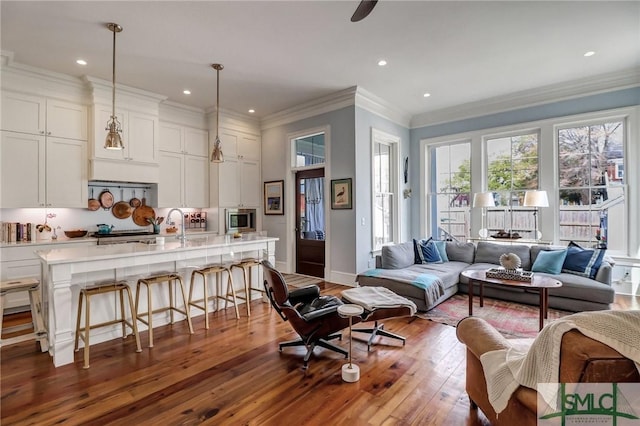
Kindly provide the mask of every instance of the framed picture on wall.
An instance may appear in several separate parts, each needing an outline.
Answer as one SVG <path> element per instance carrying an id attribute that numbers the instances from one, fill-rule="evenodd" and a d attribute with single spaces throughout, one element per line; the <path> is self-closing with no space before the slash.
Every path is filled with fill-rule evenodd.
<path id="1" fill-rule="evenodd" d="M 343 179 L 331 180 L 331 209 L 352 209 L 352 178 Z"/>
<path id="2" fill-rule="evenodd" d="M 270 181 L 264 183 L 264 204 L 265 208 L 264 215 L 284 215 L 283 187 L 284 183 L 283 179 L 278 181 Z"/>

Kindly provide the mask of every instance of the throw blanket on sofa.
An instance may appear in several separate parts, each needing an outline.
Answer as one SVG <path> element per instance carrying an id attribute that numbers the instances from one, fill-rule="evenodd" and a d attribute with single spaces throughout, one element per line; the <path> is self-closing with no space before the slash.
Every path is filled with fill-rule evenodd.
<path id="1" fill-rule="evenodd" d="M 444 295 L 445 291 L 444 285 L 441 279 L 435 275 L 427 273 L 422 273 L 418 274 L 410 268 L 404 268 L 402 269 L 372 269 L 364 272 L 360 275 L 366 276 L 387 279 L 412 285 L 425 291 L 425 300 L 428 305 L 434 304 L 440 297 Z"/>
<path id="2" fill-rule="evenodd" d="M 558 383 L 559 377 L 560 347 L 563 334 L 572 329 L 577 329 L 586 336 L 603 343 L 640 365 L 640 311 L 600 311 L 577 313 L 555 321 L 544 328 L 529 347 L 515 346 L 508 349 L 488 352 L 480 356 L 485 374 L 489 400 L 497 414 L 506 408 L 510 395 L 521 385 L 532 389 L 536 389 L 550 406 L 554 407 L 557 393 L 557 387 L 549 386 L 538 386 L 539 383 Z"/>

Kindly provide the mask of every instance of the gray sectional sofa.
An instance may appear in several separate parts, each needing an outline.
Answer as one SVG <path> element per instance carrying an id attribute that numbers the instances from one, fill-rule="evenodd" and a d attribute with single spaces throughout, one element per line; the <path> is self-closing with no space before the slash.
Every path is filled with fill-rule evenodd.
<path id="1" fill-rule="evenodd" d="M 468 293 L 468 280 L 460 274 L 467 269 L 487 269 L 498 266 L 500 256 L 504 253 L 515 253 L 521 258 L 523 270 L 530 270 L 540 251 L 551 249 L 545 246 L 507 245 L 482 241 L 475 245 L 471 243 L 446 242 L 446 252 L 449 262 L 439 263 L 415 264 L 414 243 L 408 242 L 383 247 L 381 254 L 376 257 L 376 268 L 358 274 L 356 280 L 360 286 L 383 286 L 415 302 L 421 312 L 429 310 L 458 292 Z M 575 312 L 608 309 L 613 302 L 615 293 L 611 285 L 611 266 L 607 261 L 603 261 L 594 279 L 563 272 L 557 275 L 535 272 L 535 274 L 549 275 L 563 282 L 562 287 L 549 290 L 549 307 Z M 507 300 L 526 304 L 539 305 L 539 291 L 489 284 L 484 284 L 484 297 Z M 477 285 L 474 290 L 475 295 L 478 291 Z"/>

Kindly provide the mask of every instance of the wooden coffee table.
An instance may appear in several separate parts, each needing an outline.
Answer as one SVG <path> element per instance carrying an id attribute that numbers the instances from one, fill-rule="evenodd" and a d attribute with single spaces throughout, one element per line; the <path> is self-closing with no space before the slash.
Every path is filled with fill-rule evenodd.
<path id="1" fill-rule="evenodd" d="M 468 279 L 469 311 L 469 315 L 473 316 L 473 290 L 474 284 L 478 284 L 479 288 L 479 297 L 480 301 L 479 306 L 483 308 L 483 287 L 485 283 L 516 287 L 526 289 L 531 289 L 538 290 L 540 299 L 540 306 L 539 329 L 541 330 L 544 325 L 544 321 L 548 316 L 548 292 L 549 288 L 557 288 L 562 286 L 562 282 L 546 276 L 540 275 L 534 275 L 531 282 L 528 282 L 486 277 L 486 270 L 467 270 L 462 272 L 462 275 Z"/>

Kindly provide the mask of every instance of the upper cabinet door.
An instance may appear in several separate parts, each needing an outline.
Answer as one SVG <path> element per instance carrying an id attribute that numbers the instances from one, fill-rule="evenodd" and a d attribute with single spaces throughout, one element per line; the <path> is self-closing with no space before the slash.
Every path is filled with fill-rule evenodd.
<path id="1" fill-rule="evenodd" d="M 46 102 L 44 98 L 2 91 L 2 119 L 1 126 L 2 130 L 6 130 L 24 133 L 45 135 L 45 126 Z"/>
<path id="2" fill-rule="evenodd" d="M 184 128 L 184 152 L 187 154 L 199 156 L 208 157 L 209 150 L 208 137 L 208 132 L 206 131 L 193 128 Z"/>
<path id="3" fill-rule="evenodd" d="M 239 157 L 244 159 L 253 160 L 259 161 L 261 156 L 260 145 L 260 140 L 258 136 L 250 135 L 241 135 L 238 144 L 237 152 Z"/>
<path id="4" fill-rule="evenodd" d="M 1 168 L 0 172 L 1 204 L 3 208 L 20 208 L 45 207 L 45 156 L 46 152 L 45 141 L 45 136 L 1 131 L 0 136 L 0 148 Z"/>
<path id="5" fill-rule="evenodd" d="M 86 158 L 86 142 L 84 141 L 52 137 L 48 137 L 46 144 L 46 205 L 50 207 L 83 208 L 87 207 L 87 181 Z"/>
<path id="6" fill-rule="evenodd" d="M 184 150 L 183 145 L 183 127 L 181 126 L 168 123 L 160 123 L 159 146 L 160 150 L 169 152 L 180 153 Z"/>
<path id="7" fill-rule="evenodd" d="M 128 159 L 130 160 L 151 163 L 158 163 L 157 155 L 158 150 L 157 143 L 157 138 L 158 120 L 156 116 L 134 112 L 129 112 L 128 135 L 129 140 L 128 145 Z"/>
<path id="8" fill-rule="evenodd" d="M 87 108 L 83 105 L 55 100 L 47 100 L 47 120 L 46 129 L 47 135 L 70 139 L 83 140 L 87 141 Z"/>
<path id="9" fill-rule="evenodd" d="M 219 136 L 221 141 L 223 154 L 225 158 L 236 158 L 238 154 L 237 152 L 238 140 L 238 136 L 235 132 L 224 129 L 220 129 Z M 211 144 L 213 148 L 215 141 L 215 135 L 212 135 L 212 142 Z"/>

